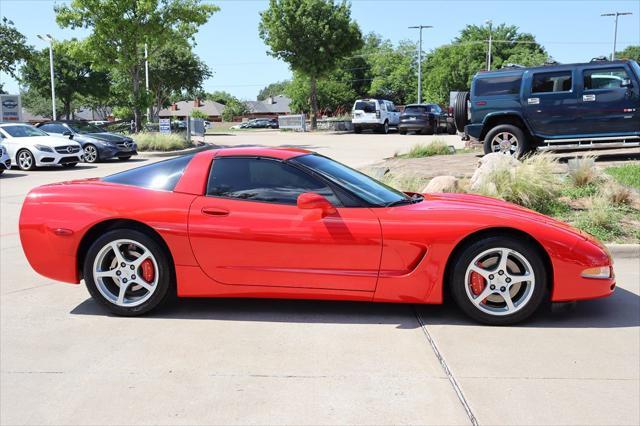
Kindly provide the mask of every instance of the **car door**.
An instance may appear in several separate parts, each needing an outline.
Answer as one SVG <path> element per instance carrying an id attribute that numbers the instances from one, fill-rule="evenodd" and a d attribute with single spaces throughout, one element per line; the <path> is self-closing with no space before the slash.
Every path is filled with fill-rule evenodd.
<path id="1" fill-rule="evenodd" d="M 235 285 L 268 286 L 369 291 L 375 290 L 382 247 L 380 223 L 369 208 L 345 208 L 336 194 L 325 182 L 286 162 L 274 159 L 241 157 L 224 157 L 214 159 L 205 195 L 197 198 L 189 210 L 189 232 L 191 244 L 199 265 L 209 277 L 224 284 Z M 296 205 L 298 195 L 305 192 L 315 192 L 324 196 L 337 207 L 336 213 L 320 218 L 317 212 L 299 209 Z"/>
<path id="2" fill-rule="evenodd" d="M 397 110 L 395 106 L 392 102 L 388 101 L 385 101 L 387 109 L 389 116 L 389 122 L 391 125 L 395 125 L 399 124 L 400 113 Z"/>
<path id="3" fill-rule="evenodd" d="M 640 131 L 640 88 L 632 86 L 630 70 L 623 64 L 607 67 L 593 67 L 586 66 L 581 69 L 582 79 L 582 91 L 579 97 L 581 126 L 585 133 L 606 135 L 630 133 Z"/>
<path id="4" fill-rule="evenodd" d="M 526 117 L 535 134 L 544 137 L 564 136 L 569 137 L 579 132 L 577 92 L 574 88 L 574 73 L 572 69 L 557 71 L 534 71 L 530 73 L 525 86 L 523 104 Z"/>

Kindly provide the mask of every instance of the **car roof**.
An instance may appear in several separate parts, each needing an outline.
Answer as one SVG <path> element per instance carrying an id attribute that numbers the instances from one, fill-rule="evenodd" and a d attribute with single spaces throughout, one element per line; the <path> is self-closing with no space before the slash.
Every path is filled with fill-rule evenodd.
<path id="1" fill-rule="evenodd" d="M 591 68 L 609 68 L 613 66 L 629 63 L 632 60 L 626 59 L 625 59 L 611 61 L 607 60 L 565 64 L 553 64 L 530 67 L 508 67 L 490 71 L 484 70 L 479 71 L 476 75 L 479 78 L 494 77 L 503 76 L 508 73 L 521 74 L 527 71 L 546 71 L 550 72 L 559 71 L 564 71 L 582 66 L 588 66 Z"/>
<path id="2" fill-rule="evenodd" d="M 296 148 L 281 148 L 259 147 L 239 147 L 237 148 L 226 148 L 210 150 L 204 152 L 210 152 L 213 157 L 249 156 L 250 157 L 269 157 L 284 160 L 312 153 L 312 151 Z"/>
<path id="3" fill-rule="evenodd" d="M 32 126 L 30 123 L 18 122 L 0 122 L 0 127 L 15 125 L 23 125 Z"/>
<path id="4" fill-rule="evenodd" d="M 438 106 L 437 104 L 433 103 L 422 103 L 420 104 L 409 104 L 405 106 L 405 108 L 409 107 L 424 106 Z"/>

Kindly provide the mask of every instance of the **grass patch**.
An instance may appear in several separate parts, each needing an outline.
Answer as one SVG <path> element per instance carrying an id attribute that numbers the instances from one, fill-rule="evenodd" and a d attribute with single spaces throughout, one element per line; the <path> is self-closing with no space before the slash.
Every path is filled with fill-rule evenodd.
<path id="1" fill-rule="evenodd" d="M 142 132 L 132 136 L 136 143 L 139 151 L 171 151 L 185 149 L 191 146 L 183 136 L 176 134 L 167 135 L 158 133 L 146 132 Z"/>
<path id="2" fill-rule="evenodd" d="M 414 145 L 408 153 L 400 156 L 407 158 L 420 158 L 433 156 L 438 155 L 450 155 L 454 153 L 444 141 L 436 140 L 428 144 L 420 144 Z"/>
<path id="3" fill-rule="evenodd" d="M 396 176 L 390 173 L 388 173 L 377 180 L 391 187 L 399 190 L 405 192 L 422 192 L 429 180 L 418 176 Z"/>
<path id="4" fill-rule="evenodd" d="M 573 200 L 588 197 L 594 196 L 598 191 L 598 186 L 594 183 L 590 183 L 583 186 L 575 186 L 570 184 L 568 182 L 561 188 L 560 195 L 563 196 L 568 197 Z"/>
<path id="5" fill-rule="evenodd" d="M 605 169 L 605 172 L 611 176 L 620 183 L 634 188 L 640 190 L 640 164 L 626 164 L 626 165 L 615 167 L 610 167 Z"/>

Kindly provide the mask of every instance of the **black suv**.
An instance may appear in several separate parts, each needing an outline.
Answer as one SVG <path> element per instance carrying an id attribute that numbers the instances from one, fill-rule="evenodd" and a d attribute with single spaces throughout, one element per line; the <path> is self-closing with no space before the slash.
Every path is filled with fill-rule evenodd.
<path id="1" fill-rule="evenodd" d="M 470 92 L 460 92 L 456 95 L 454 106 L 456 126 L 470 138 L 484 143 L 484 153 L 501 152 L 520 156 L 534 149 L 549 150 L 613 147 L 640 146 L 640 66 L 633 60 L 608 61 L 598 60 L 587 63 L 545 66 L 530 68 L 514 67 L 488 72 L 480 72 L 474 76 Z"/>

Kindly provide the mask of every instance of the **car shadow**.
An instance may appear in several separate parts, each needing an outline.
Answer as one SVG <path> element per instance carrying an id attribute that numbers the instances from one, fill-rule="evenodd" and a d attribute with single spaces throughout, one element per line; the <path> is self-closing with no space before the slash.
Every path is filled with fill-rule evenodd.
<path id="1" fill-rule="evenodd" d="M 29 172 L 37 172 L 35 173 L 44 172 L 53 172 L 60 171 L 65 170 L 63 171 L 83 170 L 94 169 L 98 167 L 94 165 L 90 165 L 83 163 L 78 163 L 77 165 L 71 168 L 65 168 L 61 166 L 51 166 L 39 167 Z"/>
<path id="2" fill-rule="evenodd" d="M 96 164 L 105 163 L 123 163 L 121 164 L 132 163 L 143 162 L 148 161 L 148 158 L 131 158 L 127 160 L 121 160 L 117 158 L 109 158 L 111 159 L 102 160 L 101 159 L 99 163 Z"/>
<path id="3" fill-rule="evenodd" d="M 425 325 L 469 326 L 478 324 L 469 319 L 451 302 L 440 305 L 422 305 L 379 303 L 301 300 L 258 299 L 186 299 L 180 299 L 147 315 L 146 318 L 270 322 L 362 324 L 393 324 L 399 329 L 411 329 L 420 327 L 416 314 Z M 623 328 L 640 326 L 640 296 L 634 293 L 618 287 L 614 294 L 607 298 L 579 302 L 571 309 L 552 309 L 547 305 L 542 307 L 533 317 L 515 327 L 532 328 Z M 87 299 L 74 308 L 70 313 L 74 315 L 90 315 L 113 316 L 106 309 L 91 299 Z"/>
<path id="4" fill-rule="evenodd" d="M 0 179 L 8 179 L 21 177 L 28 176 L 28 174 L 24 173 L 18 173 L 7 171 L 3 172 L 5 173 L 0 174 Z"/>

